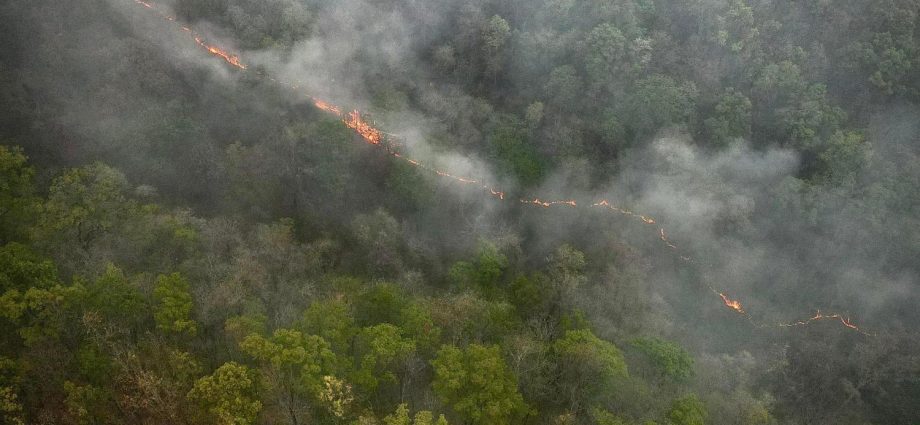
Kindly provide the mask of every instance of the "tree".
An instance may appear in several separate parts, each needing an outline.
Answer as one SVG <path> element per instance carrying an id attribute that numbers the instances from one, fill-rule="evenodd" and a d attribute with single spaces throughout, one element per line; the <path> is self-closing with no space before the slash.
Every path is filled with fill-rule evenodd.
<path id="1" fill-rule="evenodd" d="M 58 239 L 56 246 L 65 249 L 69 248 L 65 241 L 71 240 L 77 243 L 77 248 L 88 249 L 91 242 L 122 223 L 129 215 L 133 205 L 125 195 L 128 188 L 127 180 L 122 173 L 101 163 L 96 163 L 83 167 L 69 170 L 52 182 L 47 200 L 44 205 L 38 226 L 40 239 L 45 241 Z"/>
<path id="2" fill-rule="evenodd" d="M 497 123 L 489 137 L 489 144 L 492 155 L 504 173 L 514 176 L 522 185 L 529 186 L 538 183 L 545 173 L 543 161 L 533 146 L 529 143 L 527 130 L 518 118 L 510 116 L 502 116 L 497 119 Z"/>
<path id="3" fill-rule="evenodd" d="M 290 418 L 293 424 L 299 423 L 298 418 L 305 414 L 307 400 L 317 400 L 325 385 L 324 377 L 332 375 L 337 369 L 337 359 L 323 338 L 313 335 L 305 335 L 298 331 L 289 329 L 276 329 L 269 338 L 256 334 L 248 335 L 240 345 L 243 351 L 261 363 L 266 386 L 275 396 L 277 403 Z"/>
<path id="4" fill-rule="evenodd" d="M 401 229 L 399 224 L 390 214 L 379 208 L 373 214 L 359 215 L 352 222 L 352 231 L 362 251 L 366 252 L 366 263 L 370 272 L 377 274 L 394 274 L 402 270 L 402 260 L 399 255 L 401 251 L 399 244 L 401 237 Z"/>
<path id="5" fill-rule="evenodd" d="M 436 422 L 431 411 L 420 411 L 416 412 L 414 419 L 410 419 L 409 409 L 407 404 L 403 403 L 398 406 L 393 414 L 387 416 L 383 419 L 384 425 L 449 425 L 444 415 L 439 415 L 439 416 Z"/>
<path id="6" fill-rule="evenodd" d="M 244 366 L 234 362 L 228 362 L 219 367 L 213 374 L 198 379 L 188 394 L 189 399 L 196 402 L 216 419 L 216 423 L 223 425 L 243 425 L 254 424 L 257 416 L 262 408 L 262 404 L 258 399 L 258 394 L 255 375 L 251 370 Z"/>
<path id="7" fill-rule="evenodd" d="M 872 156 L 872 148 L 861 133 L 852 131 L 837 131 L 828 140 L 827 147 L 819 156 L 822 177 L 838 186 L 846 186 L 854 184 L 860 174 L 870 163 Z"/>
<path id="8" fill-rule="evenodd" d="M 353 339 L 359 331 L 349 306 L 344 300 L 335 299 L 313 301 L 304 313 L 301 323 L 301 328 L 305 333 L 319 336 L 329 343 L 331 349 L 340 355 L 350 351 Z"/>
<path id="9" fill-rule="evenodd" d="M 103 274 L 95 279 L 78 284 L 85 288 L 79 306 L 85 311 L 95 312 L 108 322 L 123 325 L 128 329 L 138 329 L 149 313 L 149 306 L 136 284 L 130 281 L 121 269 L 112 264 L 108 264 Z"/>
<path id="10" fill-rule="evenodd" d="M 613 414 L 608 411 L 599 408 L 595 408 L 591 410 L 590 414 L 592 418 L 597 425 L 627 425 L 627 422 Z"/>
<path id="11" fill-rule="evenodd" d="M 36 211 L 37 201 L 33 194 L 34 190 L 33 183 L 34 169 L 27 165 L 27 159 L 20 148 L 0 145 L 0 245 L 13 240 L 20 240 L 27 236 L 24 232 Z"/>
<path id="12" fill-rule="evenodd" d="M 733 53 L 739 53 L 748 50 L 755 46 L 759 35 L 759 31 L 757 27 L 752 7 L 748 5 L 746 1 L 742 0 L 730 0 L 724 13 L 717 17 L 718 29 L 716 33 L 716 38 L 719 45 L 724 48 Z"/>
<path id="13" fill-rule="evenodd" d="M 654 367 L 663 375 L 679 381 L 685 380 L 691 377 L 693 372 L 693 357 L 681 347 L 675 343 L 655 338 L 640 338 L 633 341 L 632 345 L 641 351 L 651 362 Z"/>
<path id="14" fill-rule="evenodd" d="M 918 49 L 911 37 L 897 37 L 888 31 L 872 34 L 871 40 L 855 42 L 850 48 L 858 64 L 868 75 L 867 80 L 881 92 L 886 95 L 904 94 L 910 91 L 909 79 L 914 71 L 916 54 Z"/>
<path id="15" fill-rule="evenodd" d="M 585 69 L 591 85 L 594 89 L 609 90 L 618 83 L 630 80 L 642 70 L 651 57 L 651 46 L 648 40 L 638 38 L 632 41 L 615 25 L 608 23 L 602 23 L 591 30 L 586 37 L 584 44 Z"/>
<path id="16" fill-rule="evenodd" d="M 688 81 L 678 81 L 671 77 L 663 75 L 652 75 L 636 82 L 635 87 L 626 104 L 626 114 L 629 118 L 628 123 L 637 137 L 647 137 L 663 127 L 688 123 L 693 115 L 698 92 L 695 83 Z"/>
<path id="17" fill-rule="evenodd" d="M 562 65 L 553 69 L 550 73 L 544 86 L 544 90 L 547 96 L 547 102 L 558 107 L 565 109 L 569 109 L 574 108 L 575 101 L 578 97 L 582 90 L 583 83 L 574 67 L 570 65 Z"/>
<path id="18" fill-rule="evenodd" d="M 383 323 L 396 324 L 400 322 L 401 311 L 409 304 L 408 295 L 399 287 L 395 285 L 387 283 L 383 283 L 371 287 L 365 292 L 355 298 L 353 310 L 355 312 L 357 324 L 361 326 L 369 326 Z"/>
<path id="19" fill-rule="evenodd" d="M 586 263 L 584 253 L 567 244 L 559 246 L 549 259 L 549 277 L 555 290 L 560 298 L 565 302 L 570 302 L 575 293 L 586 281 L 584 274 L 584 270 Z"/>
<path id="20" fill-rule="evenodd" d="M 8 386 L 0 386 L 0 419 L 5 423 L 12 425 L 23 425 L 26 423 L 23 419 L 23 407 L 19 401 L 16 393 L 12 387 Z"/>
<path id="21" fill-rule="evenodd" d="M 497 424 L 518 423 L 529 414 L 529 409 L 518 390 L 516 379 L 508 369 L 497 346 L 488 347 L 472 344 L 464 350 L 447 344 L 441 348 L 432 362 L 435 376 L 432 385 L 442 402 L 450 406 L 459 415 L 474 424 Z"/>
<path id="22" fill-rule="evenodd" d="M 482 32 L 483 50 L 486 57 L 486 74 L 495 77 L 499 74 L 502 69 L 504 61 L 503 49 L 511 33 L 511 28 L 507 21 L 498 15 L 492 16 L 484 27 Z"/>
<path id="23" fill-rule="evenodd" d="M 616 379 L 628 377 L 627 365 L 621 351 L 611 343 L 600 339 L 587 329 L 567 331 L 562 338 L 554 342 L 553 349 L 557 356 L 559 370 L 561 395 L 567 398 L 570 412 L 579 412 L 583 409 L 587 408 L 586 404 L 596 398 L 605 396 L 613 387 Z"/>
<path id="24" fill-rule="evenodd" d="M 11 243 L 0 247 L 0 294 L 12 290 L 23 292 L 31 288 L 44 289 L 51 287 L 58 282 L 57 270 L 54 264 L 49 260 L 41 258 L 26 246 L 18 243 Z"/>
<path id="25" fill-rule="evenodd" d="M 535 101 L 528 106 L 525 111 L 525 120 L 529 128 L 537 128 L 540 124 L 543 118 L 544 114 L 544 103 L 537 101 Z"/>
<path id="26" fill-rule="evenodd" d="M 400 385 L 400 375 L 405 374 L 407 363 L 416 350 L 415 342 L 402 336 L 402 330 L 394 325 L 385 323 L 364 328 L 357 337 L 354 351 L 357 361 L 352 380 L 356 385 L 360 386 L 369 394 L 375 394 L 381 384 Z"/>
<path id="27" fill-rule="evenodd" d="M 668 414 L 669 423 L 673 425 L 704 425 L 708 414 L 704 405 L 695 394 L 690 394 L 674 401 Z"/>
<path id="28" fill-rule="evenodd" d="M 751 126 L 752 103 L 744 94 L 730 88 L 720 96 L 713 115 L 703 121 L 709 135 L 711 144 L 717 147 L 723 147 L 732 140 L 738 138 L 744 138 L 750 136 Z"/>
<path id="29" fill-rule="evenodd" d="M 194 335 L 197 331 L 197 326 L 190 316 L 193 306 L 192 298 L 189 292 L 189 282 L 179 273 L 158 276 L 154 288 L 154 297 L 157 303 L 154 314 L 158 329 L 172 333 Z"/>

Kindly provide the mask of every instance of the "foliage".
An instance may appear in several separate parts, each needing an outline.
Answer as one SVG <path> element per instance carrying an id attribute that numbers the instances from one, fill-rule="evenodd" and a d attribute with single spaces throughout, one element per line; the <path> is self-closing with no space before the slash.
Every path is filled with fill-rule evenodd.
<path id="1" fill-rule="evenodd" d="M 705 425 L 708 414 L 705 407 L 695 394 L 691 394 L 675 400 L 668 414 L 669 423 L 675 425 Z"/>
<path id="2" fill-rule="evenodd" d="M 652 363 L 657 370 L 662 374 L 676 380 L 685 380 L 691 377 L 693 372 L 693 357 L 681 347 L 675 343 L 656 338 L 640 338 L 633 341 L 632 345 L 641 351 Z"/>
<path id="3" fill-rule="evenodd" d="M 511 423 L 521 420 L 529 414 L 529 408 L 518 391 L 516 379 L 510 372 L 502 358 L 498 347 L 488 347 L 472 344 L 464 350 L 447 344 L 441 348 L 432 362 L 435 375 L 432 385 L 441 400 L 466 420 L 476 424 Z"/>
<path id="4" fill-rule="evenodd" d="M 154 313 L 158 328 L 168 332 L 183 333 L 194 335 L 197 330 L 197 325 L 190 317 L 193 306 L 193 301 L 189 292 L 190 284 L 179 272 L 168 275 L 161 275 L 157 278 L 154 289 L 154 297 L 158 304 Z"/>
<path id="5" fill-rule="evenodd" d="M 224 425 L 245 425 L 255 423 L 255 419 L 262 407 L 262 403 L 257 399 L 256 384 L 254 373 L 246 367 L 234 362 L 228 362 L 219 367 L 214 373 L 197 380 L 188 395 L 189 399 L 198 403 L 208 412 L 213 415 L 217 423 Z"/>
<path id="6" fill-rule="evenodd" d="M 32 215 L 36 212 L 37 200 L 34 195 L 34 187 L 33 180 L 35 172 L 33 168 L 27 165 L 27 159 L 21 148 L 0 145 L 0 244 L 15 240 L 19 240 L 26 236 L 23 231 L 32 220 Z"/>

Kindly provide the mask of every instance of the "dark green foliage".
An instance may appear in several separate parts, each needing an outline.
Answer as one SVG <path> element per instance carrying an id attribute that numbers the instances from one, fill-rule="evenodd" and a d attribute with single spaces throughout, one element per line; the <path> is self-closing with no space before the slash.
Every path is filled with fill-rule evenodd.
<path id="1" fill-rule="evenodd" d="M 677 425 L 705 425 L 708 414 L 705 407 L 695 394 L 690 394 L 674 401 L 667 417 L 670 424 Z"/>
<path id="2" fill-rule="evenodd" d="M 654 367 L 663 375 L 679 381 L 689 379 L 693 373 L 693 359 L 688 352 L 678 345 L 674 343 L 656 338 L 641 338 L 633 341 L 632 345 L 641 351 L 651 362 Z"/>
<path id="3" fill-rule="evenodd" d="M 20 148 L 0 145 L 0 244 L 15 240 L 20 240 L 26 236 L 25 231 L 33 219 L 32 215 L 37 211 L 36 199 L 33 195 L 34 190 L 33 183 L 34 171 L 27 163 L 27 159 Z"/>
<path id="4" fill-rule="evenodd" d="M 432 362 L 435 376 L 432 385 L 442 402 L 449 406 L 465 420 L 475 424 L 514 423 L 520 421 L 528 415 L 529 409 L 518 391 L 516 379 L 510 372 L 501 357 L 499 347 L 487 347 L 473 344 L 463 350 L 449 345 L 441 348 Z"/>
<path id="5" fill-rule="evenodd" d="M 502 171 L 513 176 L 524 186 L 532 186 L 539 183 L 545 173 L 544 160 L 540 157 L 528 138 L 526 128 L 515 118 L 507 118 L 499 123 L 492 132 L 489 141 L 490 150 Z"/>

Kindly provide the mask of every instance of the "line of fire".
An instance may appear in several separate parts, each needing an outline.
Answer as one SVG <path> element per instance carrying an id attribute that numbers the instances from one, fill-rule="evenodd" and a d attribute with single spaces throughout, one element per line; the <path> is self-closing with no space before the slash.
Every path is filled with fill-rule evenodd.
<path id="1" fill-rule="evenodd" d="M 330 102 L 306 94 L 312 101 L 315 107 L 337 117 L 367 143 L 384 149 L 390 156 L 443 178 L 450 179 L 460 184 L 481 188 L 488 196 L 499 201 L 506 201 L 506 193 L 488 183 L 472 178 L 460 176 L 438 169 L 400 153 L 398 149 L 400 145 L 394 137 L 382 131 L 364 119 L 358 109 L 347 112 Z M 658 221 L 650 216 L 632 212 L 628 209 L 617 206 L 605 199 L 593 203 L 581 204 L 572 199 L 548 200 L 535 197 L 518 199 L 520 204 L 537 207 L 543 209 L 554 207 L 578 208 L 583 205 L 593 208 L 602 208 L 615 214 L 637 219 L 646 225 L 653 226 L 663 245 L 676 253 L 681 261 L 688 264 L 693 262 L 689 256 L 681 254 L 677 245 L 668 237 L 664 228 L 657 225 Z M 838 313 L 825 314 L 817 311 L 814 316 L 802 320 L 769 324 L 756 322 L 743 307 L 741 301 L 731 298 L 723 292 L 707 285 L 710 290 L 719 297 L 723 305 L 732 311 L 745 317 L 757 327 L 775 327 L 788 328 L 806 326 L 821 321 L 837 322 L 847 329 L 868 336 L 873 336 L 853 323 L 850 318 Z M 220 59 L 242 72 L 247 72 L 248 68 L 238 55 L 230 53 L 205 41 L 202 36 L 188 27 L 180 24 L 175 16 L 165 13 L 151 3 L 141 0 L 134 0 L 136 4 L 155 12 L 162 18 L 178 26 L 180 30 L 189 34 L 197 45 L 210 54 Z M 299 85 L 269 78 L 273 81 L 296 90 Z"/>

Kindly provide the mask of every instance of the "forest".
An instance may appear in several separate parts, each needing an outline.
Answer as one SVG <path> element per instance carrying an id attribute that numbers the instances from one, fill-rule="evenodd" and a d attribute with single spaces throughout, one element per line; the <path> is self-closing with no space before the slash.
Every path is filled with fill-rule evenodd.
<path id="1" fill-rule="evenodd" d="M 920 425 L 920 8 L 918 0 L 14 0 L 0 2 L 0 378 L 0 424 L 591 425 Z"/>

